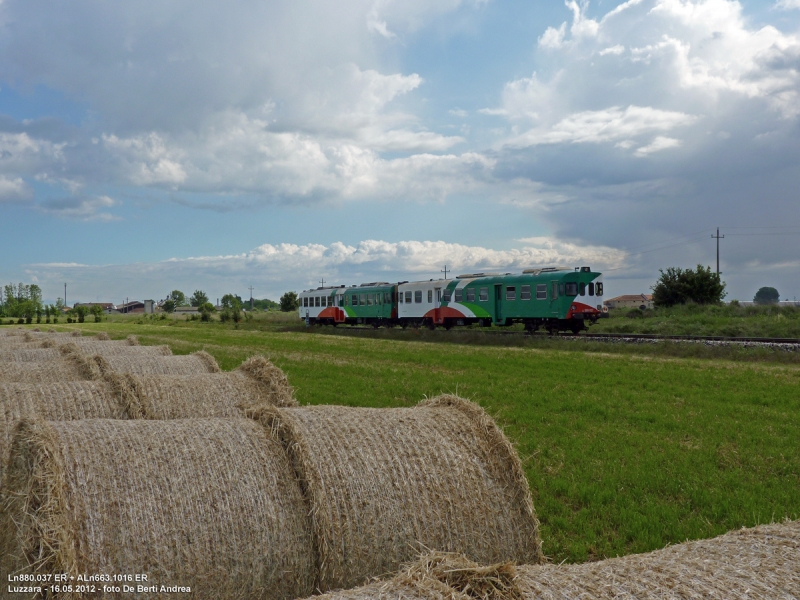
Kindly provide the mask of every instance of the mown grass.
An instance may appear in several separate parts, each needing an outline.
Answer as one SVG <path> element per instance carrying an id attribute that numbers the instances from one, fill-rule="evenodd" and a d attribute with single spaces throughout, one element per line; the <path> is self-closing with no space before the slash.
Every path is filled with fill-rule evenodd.
<path id="1" fill-rule="evenodd" d="M 703 358 L 680 358 L 638 353 L 586 352 L 584 346 L 563 341 L 559 347 L 514 347 L 314 334 L 288 320 L 243 324 L 237 329 L 219 324 L 153 322 L 130 320 L 78 326 L 86 332 L 107 331 L 115 338 L 134 333 L 145 343 L 168 343 L 177 354 L 205 348 L 228 370 L 251 354 L 264 353 L 286 371 L 301 403 L 332 403 L 356 406 L 411 406 L 423 397 L 453 391 L 479 402 L 499 421 L 522 455 L 542 528 L 545 552 L 554 562 L 576 562 L 655 549 L 686 540 L 711 537 L 731 529 L 800 516 L 800 367 Z"/>

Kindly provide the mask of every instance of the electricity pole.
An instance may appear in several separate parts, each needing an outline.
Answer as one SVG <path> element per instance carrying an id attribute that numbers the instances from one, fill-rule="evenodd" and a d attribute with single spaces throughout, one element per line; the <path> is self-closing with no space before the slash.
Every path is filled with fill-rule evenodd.
<path id="1" fill-rule="evenodd" d="M 250 307 L 252 311 L 253 309 L 253 287 L 252 285 L 248 288 L 250 292 Z"/>
<path id="2" fill-rule="evenodd" d="M 325 281 L 323 277 L 320 281 L 321 287 L 325 288 L 324 287 L 324 285 Z"/>
<path id="3" fill-rule="evenodd" d="M 441 270 L 439 271 L 444 273 L 444 278 L 446 281 L 447 277 L 447 272 L 448 270 L 446 265 L 445 265 L 443 270 Z"/>
<path id="4" fill-rule="evenodd" d="M 67 306 L 67 283 L 65 283 L 64 286 L 64 291 L 65 289 L 64 296 L 64 303 L 65 309 Z"/>
<path id="5" fill-rule="evenodd" d="M 720 275 L 719 260 L 719 240 L 724 239 L 724 235 L 720 236 L 719 229 L 717 226 L 716 235 L 710 236 L 714 239 L 716 239 L 716 271 L 718 276 Z"/>

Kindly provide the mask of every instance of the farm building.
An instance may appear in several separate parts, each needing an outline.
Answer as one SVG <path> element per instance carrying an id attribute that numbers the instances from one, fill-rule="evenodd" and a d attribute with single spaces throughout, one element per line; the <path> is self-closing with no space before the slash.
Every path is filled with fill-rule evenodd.
<path id="1" fill-rule="evenodd" d="M 615 308 L 635 308 L 648 309 L 653 308 L 652 295 L 642 294 L 636 295 L 623 295 L 604 301 L 604 305 L 610 309 Z"/>

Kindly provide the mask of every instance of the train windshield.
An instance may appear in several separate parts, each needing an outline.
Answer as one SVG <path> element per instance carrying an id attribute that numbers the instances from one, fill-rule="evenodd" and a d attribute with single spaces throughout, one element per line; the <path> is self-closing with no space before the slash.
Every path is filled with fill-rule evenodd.
<path id="1" fill-rule="evenodd" d="M 566 292 L 565 292 L 567 296 L 577 296 L 578 294 L 578 283 L 568 282 L 566 284 Z"/>

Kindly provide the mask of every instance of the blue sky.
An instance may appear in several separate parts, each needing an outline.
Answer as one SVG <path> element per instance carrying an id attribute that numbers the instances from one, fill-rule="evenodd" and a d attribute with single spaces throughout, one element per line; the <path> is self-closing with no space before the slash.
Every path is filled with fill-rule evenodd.
<path id="1" fill-rule="evenodd" d="M 455 272 L 564 264 L 604 270 L 609 294 L 648 292 L 661 267 L 715 265 L 714 230 L 721 227 L 722 270 L 731 298 L 750 299 L 763 284 L 777 287 L 785 299 L 800 296 L 800 258 L 795 250 L 800 232 L 800 0 L 737 3 L 724 0 L 533 1 L 461 0 L 386 0 L 261 2 L 149 1 L 127 4 L 83 0 L 55 5 L 34 0 L 3 0 L 0 13 L 0 280 L 38 283 L 52 302 L 68 282 L 68 302 L 163 298 L 171 289 L 205 290 L 213 299 L 229 292 L 270 298 L 317 284 L 435 277 L 446 263 Z"/>

